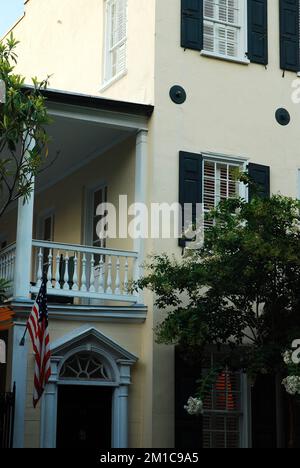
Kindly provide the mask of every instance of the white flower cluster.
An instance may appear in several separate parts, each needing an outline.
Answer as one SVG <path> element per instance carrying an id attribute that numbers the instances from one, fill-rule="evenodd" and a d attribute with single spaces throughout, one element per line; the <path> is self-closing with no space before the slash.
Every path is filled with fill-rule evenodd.
<path id="1" fill-rule="evenodd" d="M 200 398 L 196 398 L 190 397 L 188 401 L 186 406 L 184 406 L 184 408 L 187 412 L 190 415 L 194 415 L 198 416 L 202 414 L 203 414 L 203 403 L 201 399 Z"/>
<path id="2" fill-rule="evenodd" d="M 295 218 L 294 217 L 291 227 L 287 228 L 286 233 L 288 235 L 292 234 L 296 235 L 300 233 L 300 223 L 299 219 Z"/>
<path id="3" fill-rule="evenodd" d="M 300 377 L 292 375 L 293 376 L 289 376 L 282 381 L 282 383 L 284 386 L 288 394 L 293 395 L 300 395 Z"/>
<path id="4" fill-rule="evenodd" d="M 288 365 L 293 364 L 292 357 L 292 351 L 288 351 L 288 350 L 284 352 L 282 356 L 285 364 Z"/>

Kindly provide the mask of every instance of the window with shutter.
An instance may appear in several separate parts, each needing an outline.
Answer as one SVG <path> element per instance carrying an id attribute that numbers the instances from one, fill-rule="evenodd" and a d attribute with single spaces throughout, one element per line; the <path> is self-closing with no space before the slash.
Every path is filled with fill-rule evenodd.
<path id="1" fill-rule="evenodd" d="M 113 79 L 121 76 L 126 70 L 127 46 L 127 0 L 106 0 L 106 11 L 105 40 L 105 62 L 104 66 L 105 70 L 104 75 L 104 85 Z"/>
<path id="2" fill-rule="evenodd" d="M 246 61 L 246 0 L 204 0 L 203 9 L 203 51 L 222 58 L 224 58 Z"/>

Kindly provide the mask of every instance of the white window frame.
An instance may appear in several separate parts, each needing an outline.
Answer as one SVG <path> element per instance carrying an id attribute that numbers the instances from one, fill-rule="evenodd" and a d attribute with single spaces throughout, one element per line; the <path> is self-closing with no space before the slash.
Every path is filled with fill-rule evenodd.
<path id="1" fill-rule="evenodd" d="M 203 48 L 200 55 L 204 56 L 235 62 L 247 65 L 250 64 L 250 60 L 247 58 L 248 44 L 248 30 L 247 26 L 248 22 L 247 5 L 247 0 L 239 0 L 241 7 L 241 22 L 238 26 L 240 31 L 239 38 L 239 51 L 237 56 L 235 57 L 220 54 L 216 52 L 207 51 Z M 225 22 L 210 19 L 203 16 L 203 32 L 204 30 L 204 25 L 206 21 L 211 23 L 222 24 L 233 28 L 233 25 L 229 23 L 223 23 Z"/>
<path id="2" fill-rule="evenodd" d="M 111 8 L 113 3 L 122 0 L 105 0 L 104 9 L 104 45 L 103 58 L 104 56 L 103 71 L 104 69 L 103 75 L 102 86 L 100 91 L 104 91 L 112 84 L 120 79 L 127 74 L 127 53 L 128 31 L 128 0 L 126 0 L 126 33 L 124 37 L 112 48 L 110 47 L 111 35 Z M 125 54 L 125 64 L 124 69 L 117 74 L 113 75 L 112 64 L 112 55 L 113 51 L 125 44 L 126 49 Z"/>

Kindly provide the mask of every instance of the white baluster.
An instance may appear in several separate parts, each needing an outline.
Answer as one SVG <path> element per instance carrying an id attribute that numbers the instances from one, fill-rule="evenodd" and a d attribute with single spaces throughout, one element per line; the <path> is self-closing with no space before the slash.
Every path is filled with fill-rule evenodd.
<path id="1" fill-rule="evenodd" d="M 81 285 L 81 289 L 79 289 L 83 292 L 87 292 L 86 279 L 86 256 L 87 255 L 83 254 L 82 261 L 82 268 Z"/>
<path id="2" fill-rule="evenodd" d="M 11 280 L 12 270 L 12 254 L 10 251 L 8 254 L 8 267 L 7 278 L 9 282 Z"/>
<path id="3" fill-rule="evenodd" d="M 128 276 L 129 268 L 128 257 L 126 257 L 125 260 L 125 264 L 124 281 L 124 294 L 127 295 L 128 295 L 128 287 L 129 283 Z"/>
<path id="4" fill-rule="evenodd" d="M 120 295 L 121 293 L 120 284 L 121 286 L 120 277 L 120 257 L 117 257 L 116 262 L 116 272 L 115 289 L 115 293 L 116 295 Z"/>
<path id="5" fill-rule="evenodd" d="M 65 259 L 65 269 L 64 280 L 64 284 L 63 289 L 66 290 L 70 290 L 69 281 L 69 259 L 68 252 L 66 252 Z"/>
<path id="6" fill-rule="evenodd" d="M 104 294 L 105 290 L 104 289 L 104 273 L 105 275 L 104 266 L 103 255 L 101 255 L 100 258 L 99 264 L 99 268 L 98 289 L 98 293 L 100 294 Z"/>
<path id="7" fill-rule="evenodd" d="M 15 262 L 15 250 L 13 250 L 12 255 L 12 265 L 11 276 L 11 280 L 12 282 L 14 278 Z"/>
<path id="8" fill-rule="evenodd" d="M 42 269 L 43 257 L 42 249 L 40 247 L 38 255 L 38 265 L 37 278 L 36 287 L 39 289 L 42 283 L 42 277 L 43 273 Z"/>
<path id="9" fill-rule="evenodd" d="M 107 274 L 107 283 L 106 294 L 112 294 L 112 260 L 111 256 L 108 257 Z"/>
<path id="10" fill-rule="evenodd" d="M 60 280 L 60 252 L 58 251 L 56 258 L 56 266 L 55 283 L 55 288 L 56 290 L 60 290 L 61 289 Z"/>
<path id="11" fill-rule="evenodd" d="M 75 251 L 74 262 L 74 268 L 73 283 L 72 290 L 75 291 L 79 291 L 78 280 L 78 259 L 77 254 Z"/>
<path id="12" fill-rule="evenodd" d="M 8 270 L 8 254 L 6 254 L 5 257 L 5 264 L 4 273 L 4 277 L 7 281 L 8 278 L 8 274 L 7 276 Z"/>
<path id="13" fill-rule="evenodd" d="M 90 268 L 90 283 L 89 292 L 94 293 L 96 291 L 95 288 L 95 274 L 94 269 L 95 265 L 94 254 L 91 255 Z"/>
<path id="14" fill-rule="evenodd" d="M 49 250 L 48 259 L 47 281 L 47 289 L 51 289 L 52 287 L 52 257 L 53 259 L 52 253 L 52 249 Z"/>

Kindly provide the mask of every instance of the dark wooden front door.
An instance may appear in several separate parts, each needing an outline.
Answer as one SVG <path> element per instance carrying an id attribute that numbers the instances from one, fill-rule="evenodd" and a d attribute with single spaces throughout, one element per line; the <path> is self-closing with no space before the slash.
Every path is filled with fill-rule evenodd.
<path id="1" fill-rule="evenodd" d="M 252 444 L 253 448 L 260 448 L 264 449 L 277 448 L 277 425 L 276 388 L 275 377 L 270 375 L 259 375 L 252 390 L 251 398 L 252 408 Z"/>
<path id="2" fill-rule="evenodd" d="M 60 386 L 58 393 L 57 443 L 57 448 L 83 448 L 106 449 L 111 448 L 112 406 L 112 389 L 104 387 L 76 386 Z"/>

